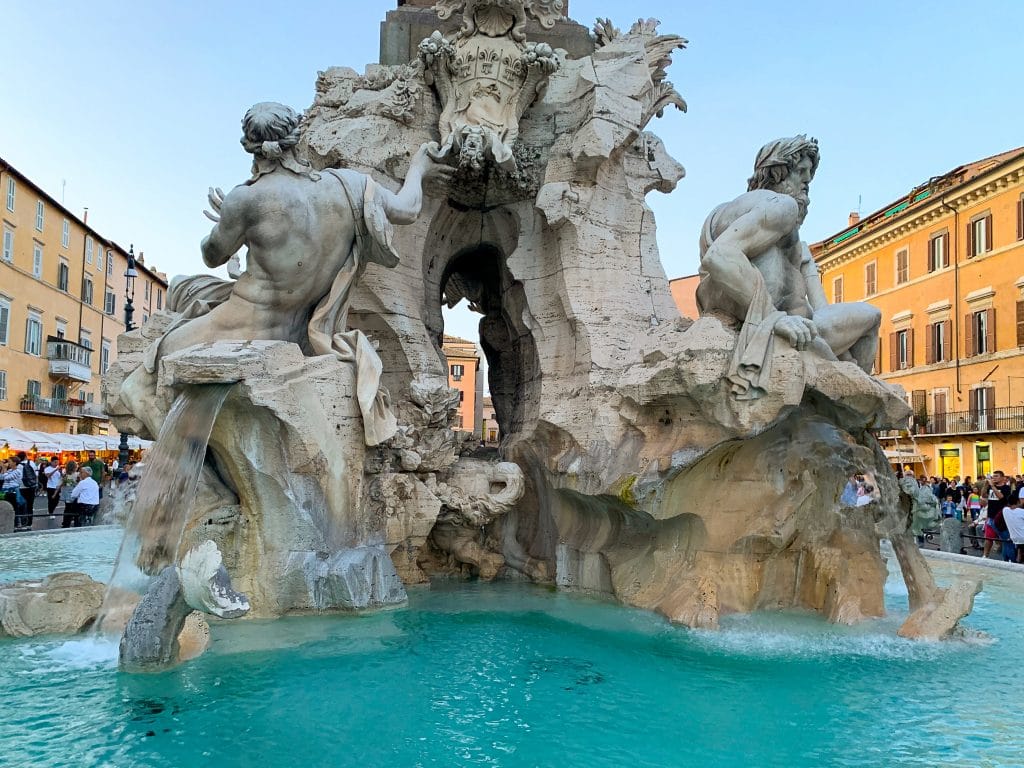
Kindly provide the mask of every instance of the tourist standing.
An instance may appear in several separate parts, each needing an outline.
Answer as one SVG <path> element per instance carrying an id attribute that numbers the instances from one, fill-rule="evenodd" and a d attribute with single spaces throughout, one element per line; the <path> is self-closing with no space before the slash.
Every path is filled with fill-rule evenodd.
<path id="1" fill-rule="evenodd" d="M 93 525 L 95 515 L 98 511 L 100 500 L 100 489 L 98 483 L 93 479 L 91 466 L 83 466 L 79 472 L 79 480 L 72 492 L 71 498 L 77 505 L 77 512 L 80 524 L 84 526 L 89 526 Z"/>
<path id="2" fill-rule="evenodd" d="M 17 454 L 18 462 L 22 469 L 21 490 L 25 505 L 25 510 L 23 514 L 27 517 L 27 523 L 23 524 L 31 528 L 34 516 L 34 505 L 39 486 L 38 469 L 37 465 L 27 457 L 26 453 L 22 451 Z"/>
<path id="3" fill-rule="evenodd" d="M 78 476 L 79 468 L 77 462 L 71 460 L 65 465 L 64 476 L 61 491 L 61 499 L 64 503 L 64 508 L 61 527 L 66 528 L 77 526 L 79 521 L 76 508 L 77 504 L 72 498 L 73 491 L 78 482 Z"/>
<path id="4" fill-rule="evenodd" d="M 1010 537 L 1015 547 L 1015 559 L 1017 563 L 1024 563 L 1024 508 L 1021 508 L 1021 502 L 1019 498 L 1003 511 L 1003 516 L 1008 528 Z"/>
<path id="5" fill-rule="evenodd" d="M 102 499 L 102 485 L 106 470 L 106 466 L 103 461 L 98 458 L 94 449 L 87 452 L 87 461 L 82 464 L 83 468 L 87 467 L 91 469 L 91 475 L 93 479 L 100 487 L 100 496 Z"/>
<path id="6" fill-rule="evenodd" d="M 10 459 L 4 459 L 2 469 L 3 473 L 0 479 L 0 490 L 3 494 L 5 499 L 13 505 L 15 510 L 15 530 L 20 530 L 24 528 L 24 514 L 25 504 L 21 493 L 22 477 L 22 466 L 15 461 Z M 31 517 L 28 524 L 31 525 Z"/>
<path id="7" fill-rule="evenodd" d="M 52 519 L 55 515 L 55 511 L 60 502 L 60 495 L 63 477 L 59 464 L 59 460 L 57 456 L 52 456 L 49 463 L 43 470 L 48 506 L 48 514 Z"/>

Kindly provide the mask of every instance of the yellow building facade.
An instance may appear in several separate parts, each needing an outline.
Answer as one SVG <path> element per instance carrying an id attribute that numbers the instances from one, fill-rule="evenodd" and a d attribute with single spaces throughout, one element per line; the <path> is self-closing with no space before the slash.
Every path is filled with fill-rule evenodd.
<path id="1" fill-rule="evenodd" d="M 459 431 L 469 432 L 483 438 L 483 408 L 482 377 L 480 367 L 480 359 L 476 344 L 471 341 L 446 334 L 443 338 L 443 351 L 447 360 L 449 386 L 459 391 L 460 402 L 455 427 Z"/>
<path id="2" fill-rule="evenodd" d="M 812 247 L 827 297 L 833 302 L 867 301 L 882 310 L 882 322 L 876 375 L 905 389 L 914 414 L 906 429 L 878 435 L 893 463 L 932 475 L 977 477 L 999 469 L 1011 474 L 1024 473 L 1024 147 L 962 166 L 926 182 L 884 208 L 861 219 L 852 213 L 846 228 Z"/>
<path id="3" fill-rule="evenodd" d="M 0 367 L 0 426 L 54 433 L 108 433 L 112 431 L 100 406 L 100 378 L 116 357 L 116 337 L 123 331 L 128 251 L 89 227 L 86 216 L 80 219 L 15 168 L 0 157 Z M 135 282 L 135 324 L 141 324 L 166 299 L 167 279 L 139 262 Z"/>

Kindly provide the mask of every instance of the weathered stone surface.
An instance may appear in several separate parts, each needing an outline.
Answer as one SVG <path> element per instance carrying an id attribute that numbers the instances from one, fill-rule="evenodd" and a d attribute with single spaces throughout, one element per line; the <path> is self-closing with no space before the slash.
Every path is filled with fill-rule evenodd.
<path id="1" fill-rule="evenodd" d="M 15 511 L 13 505 L 6 501 L 0 500 L 0 534 L 9 534 L 14 532 L 14 523 Z"/>
<path id="2" fill-rule="evenodd" d="M 365 547 L 339 550 L 328 558 L 317 552 L 292 552 L 285 569 L 281 575 L 282 589 L 289 598 L 287 602 L 293 611 L 322 611 L 342 609 L 352 610 L 384 607 L 402 604 L 408 599 L 404 587 L 389 556 L 379 547 Z"/>
<path id="3" fill-rule="evenodd" d="M 0 586 L 0 636 L 24 637 L 49 634 L 74 634 L 94 623 L 103 600 L 105 585 L 82 573 L 72 572 L 62 572 L 50 575 L 40 580 L 23 580 Z"/>
<path id="4" fill-rule="evenodd" d="M 911 614 L 898 631 L 899 636 L 906 638 L 937 641 L 951 637 L 956 633 L 959 621 L 971 612 L 975 596 L 982 590 L 982 580 L 962 580 L 949 588 L 936 590 L 929 602 Z"/>
<path id="5" fill-rule="evenodd" d="M 174 566 L 167 566 L 152 582 L 131 616 L 121 638 L 119 650 L 119 664 L 121 668 L 130 671 L 149 671 L 164 668 L 177 662 L 179 658 L 179 647 L 178 638 L 184 626 L 186 618 L 193 610 L 186 601 Z"/>
<path id="6" fill-rule="evenodd" d="M 962 522 L 955 518 L 943 518 L 940 524 L 940 550 L 945 552 L 960 553 L 963 546 L 962 531 Z"/>

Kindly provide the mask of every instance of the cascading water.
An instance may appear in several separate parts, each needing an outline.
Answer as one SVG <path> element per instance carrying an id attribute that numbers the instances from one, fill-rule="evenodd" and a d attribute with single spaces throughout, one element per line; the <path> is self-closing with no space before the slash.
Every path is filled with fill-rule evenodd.
<path id="1" fill-rule="evenodd" d="M 95 626 L 100 633 L 119 633 L 139 595 L 144 593 L 150 578 L 174 562 L 195 494 L 215 420 L 232 385 L 227 383 L 189 387 L 177 397 L 164 422 L 157 440 L 147 457 L 146 470 L 140 482 L 110 582 Z"/>

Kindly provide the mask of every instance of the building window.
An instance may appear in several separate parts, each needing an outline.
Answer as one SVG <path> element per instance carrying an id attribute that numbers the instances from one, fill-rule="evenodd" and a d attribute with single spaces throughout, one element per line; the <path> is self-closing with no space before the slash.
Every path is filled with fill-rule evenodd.
<path id="1" fill-rule="evenodd" d="M 965 356 L 969 357 L 996 351 L 994 308 L 968 313 L 965 318 Z"/>
<path id="2" fill-rule="evenodd" d="M 1020 347 L 1024 347 L 1024 301 L 1016 301 L 1016 333 L 1017 345 Z"/>
<path id="3" fill-rule="evenodd" d="M 914 348 L 913 329 L 904 329 L 890 334 L 890 370 L 895 371 L 914 367 Z"/>
<path id="4" fill-rule="evenodd" d="M 66 292 L 68 291 L 69 277 L 69 268 L 66 262 L 61 261 L 58 266 L 58 276 L 57 285 L 58 289 Z"/>
<path id="5" fill-rule="evenodd" d="M 83 289 L 82 298 L 84 303 L 92 305 L 93 299 L 93 282 L 91 276 L 85 276 L 83 282 Z"/>
<path id="6" fill-rule="evenodd" d="M 109 277 L 113 275 L 114 264 L 114 260 L 113 253 L 108 250 L 106 256 L 106 273 Z"/>
<path id="7" fill-rule="evenodd" d="M 842 303 L 844 300 L 843 296 L 844 294 L 843 287 L 844 289 L 843 276 L 834 278 L 833 283 L 833 303 Z"/>
<path id="8" fill-rule="evenodd" d="M 42 348 L 42 321 L 40 316 L 31 311 L 26 321 L 25 352 L 32 355 L 40 356 Z"/>
<path id="9" fill-rule="evenodd" d="M 110 356 L 110 341 L 104 338 L 101 343 L 100 366 L 100 373 L 105 374 L 109 368 Z"/>
<path id="10" fill-rule="evenodd" d="M 928 247 L 928 271 L 932 272 L 949 266 L 949 235 L 947 231 L 930 236 Z"/>
<path id="11" fill-rule="evenodd" d="M 13 231 L 5 227 L 3 231 L 3 236 L 2 257 L 5 262 L 13 262 L 14 235 Z"/>
<path id="12" fill-rule="evenodd" d="M 995 407 L 995 391 L 993 387 L 980 387 L 970 391 L 970 396 L 969 400 L 971 417 L 974 428 L 980 431 L 986 431 L 992 427 L 994 420 L 990 417 L 990 413 Z"/>
<path id="13" fill-rule="evenodd" d="M 151 298 L 151 289 L 152 285 L 150 281 L 146 281 L 144 285 L 144 297 L 146 302 L 149 302 Z"/>
<path id="14" fill-rule="evenodd" d="M 11 307 L 10 299 L 4 296 L 0 296 L 0 345 L 7 346 L 9 339 L 10 307 Z"/>
<path id="15" fill-rule="evenodd" d="M 104 312 L 109 315 L 115 314 L 116 296 L 109 288 L 105 290 L 104 303 Z"/>
<path id="16" fill-rule="evenodd" d="M 26 383 L 26 393 L 29 398 L 40 398 L 42 389 L 40 381 L 28 379 Z"/>
<path id="17" fill-rule="evenodd" d="M 37 242 L 33 247 L 33 276 L 38 279 L 42 279 L 43 265 L 43 254 L 42 247 Z"/>
<path id="18" fill-rule="evenodd" d="M 458 414 L 456 417 L 456 422 L 455 426 L 461 429 L 464 425 L 464 419 L 462 414 Z"/>
<path id="19" fill-rule="evenodd" d="M 896 284 L 902 284 L 908 282 L 909 278 L 909 250 L 905 248 L 898 251 L 895 256 L 896 266 Z"/>
<path id="20" fill-rule="evenodd" d="M 926 335 L 926 364 L 949 361 L 951 357 L 951 321 L 940 321 L 928 325 Z"/>
<path id="21" fill-rule="evenodd" d="M 53 385 L 51 395 L 53 400 L 60 401 L 67 401 L 67 385 L 58 383 Z"/>
<path id="22" fill-rule="evenodd" d="M 68 220 L 64 218 L 62 226 L 62 236 L 61 240 L 63 248 L 68 248 L 70 244 L 70 225 Z"/>
<path id="23" fill-rule="evenodd" d="M 992 218 L 990 212 L 971 220 L 967 227 L 967 241 L 969 258 L 992 250 Z"/>
<path id="24" fill-rule="evenodd" d="M 158 287 L 156 293 L 156 304 L 157 310 L 161 310 L 163 302 L 162 299 L 162 288 Z"/>
<path id="25" fill-rule="evenodd" d="M 877 281 L 876 276 L 877 270 L 877 266 L 876 262 L 870 262 L 865 267 L 865 296 L 873 296 L 877 291 Z"/>
<path id="26" fill-rule="evenodd" d="M 59 319 L 56 322 L 56 335 L 58 339 L 62 339 L 66 338 L 67 332 L 67 322 Z"/>
<path id="27" fill-rule="evenodd" d="M 15 194 L 16 186 L 13 178 L 9 177 L 7 181 L 6 200 L 6 209 L 12 212 L 15 210 Z"/>
<path id="28" fill-rule="evenodd" d="M 454 364 L 450 366 L 450 371 L 452 378 L 456 381 L 460 381 L 464 374 L 464 366 L 460 364 Z"/>
<path id="29" fill-rule="evenodd" d="M 92 350 L 93 348 L 91 340 L 91 331 L 83 329 L 80 332 L 79 344 L 87 349 Z"/>
<path id="30" fill-rule="evenodd" d="M 460 404 L 465 401 L 464 400 L 464 396 L 465 392 L 460 390 L 459 393 L 459 400 Z"/>
<path id="31" fill-rule="evenodd" d="M 44 226 L 44 202 L 38 199 L 36 207 L 35 228 L 38 232 L 43 232 Z"/>
<path id="32" fill-rule="evenodd" d="M 4 370 L 0 370 L 0 400 L 7 400 L 7 372 Z"/>
<path id="33" fill-rule="evenodd" d="M 939 321 L 928 326 L 927 333 L 925 337 L 925 364 L 930 366 L 934 362 L 944 362 L 952 358 L 952 324 L 948 321 Z"/>
<path id="34" fill-rule="evenodd" d="M 92 237 L 87 236 L 85 244 L 85 261 L 87 265 L 92 265 L 93 261 L 94 242 Z"/>
<path id="35" fill-rule="evenodd" d="M 1024 240 L 1024 194 L 1022 194 L 1016 205 L 1017 221 L 1017 240 Z"/>

